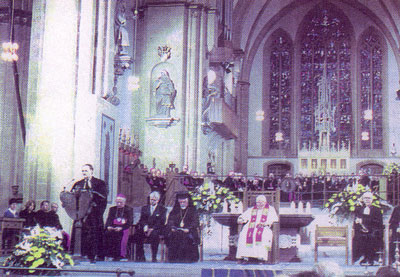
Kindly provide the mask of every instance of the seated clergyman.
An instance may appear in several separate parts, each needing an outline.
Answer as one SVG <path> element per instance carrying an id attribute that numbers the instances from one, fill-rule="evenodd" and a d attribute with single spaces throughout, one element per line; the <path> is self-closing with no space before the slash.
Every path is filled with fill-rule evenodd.
<path id="1" fill-rule="evenodd" d="M 122 258 L 126 258 L 127 252 L 127 246 L 129 235 L 129 229 L 132 224 L 133 218 L 133 209 L 126 205 L 126 197 L 122 194 L 118 194 L 116 198 L 116 206 L 111 207 L 109 211 L 105 226 L 105 249 L 107 257 L 111 257 L 115 260 L 119 260 Z"/>
<path id="2" fill-rule="evenodd" d="M 273 223 L 278 221 L 279 219 L 273 206 L 269 205 L 264 195 L 261 195 L 256 198 L 256 205 L 250 208 L 238 217 L 238 224 L 245 224 L 239 236 L 238 247 L 236 257 L 237 259 L 241 259 L 240 263 L 247 263 L 264 262 L 268 260 L 268 252 L 271 248 L 273 235 L 271 228 Z"/>

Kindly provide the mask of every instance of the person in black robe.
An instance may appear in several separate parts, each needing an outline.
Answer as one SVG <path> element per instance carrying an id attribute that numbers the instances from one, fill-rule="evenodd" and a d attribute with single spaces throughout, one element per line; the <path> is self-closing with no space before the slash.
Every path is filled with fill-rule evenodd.
<path id="1" fill-rule="evenodd" d="M 46 200 L 45 200 L 41 202 L 40 206 L 40 210 L 37 211 L 35 215 L 35 220 L 39 225 L 41 227 L 47 227 L 51 225 L 52 218 L 50 212 L 50 202 Z M 50 226 L 53 227 L 55 226 Z"/>
<path id="2" fill-rule="evenodd" d="M 90 164 L 85 164 L 82 168 L 82 174 L 84 178 L 74 184 L 71 190 L 73 192 L 81 190 L 87 190 L 92 192 L 93 197 L 91 201 L 89 210 L 82 221 L 82 231 L 81 240 L 82 256 L 88 256 L 91 263 L 95 263 L 96 255 L 98 260 L 104 260 L 104 251 L 103 247 L 104 241 L 104 224 L 103 217 L 107 204 L 108 189 L 106 184 L 103 180 L 93 177 L 93 166 Z"/>
<path id="3" fill-rule="evenodd" d="M 25 218 L 24 227 L 27 227 L 25 228 L 33 227 L 36 225 L 35 216 L 35 210 L 36 206 L 35 201 L 31 200 L 30 200 L 26 202 L 25 207 L 19 214 L 20 218 Z"/>
<path id="4" fill-rule="evenodd" d="M 144 253 L 144 249 L 143 245 L 146 239 L 151 245 L 152 258 L 152 262 L 157 262 L 157 254 L 161 235 L 164 235 L 167 209 L 159 203 L 160 199 L 160 194 L 157 190 L 150 193 L 150 204 L 142 207 L 139 221 L 136 226 L 135 233 L 133 239 L 136 245 L 136 261 L 146 261 Z"/>
<path id="5" fill-rule="evenodd" d="M 108 257 L 112 257 L 114 261 L 118 261 L 127 257 L 127 246 L 129 235 L 129 229 L 132 225 L 133 221 L 133 209 L 126 205 L 126 196 L 122 194 L 118 194 L 116 198 L 116 206 L 111 207 L 109 211 L 105 226 L 105 248 L 107 251 L 104 255 Z"/>
<path id="6" fill-rule="evenodd" d="M 193 204 L 190 196 L 188 192 L 180 192 L 182 193 L 177 193 L 176 202 L 168 217 L 167 229 L 168 231 L 167 245 L 168 249 L 168 262 L 197 262 L 199 258 L 199 251 L 198 246 L 200 241 L 199 236 L 199 217 L 196 209 Z"/>
<path id="7" fill-rule="evenodd" d="M 359 258 L 364 257 L 359 264 L 363 265 L 368 264 L 373 265 L 375 260 L 378 258 L 377 252 L 381 250 L 383 246 L 383 222 L 382 213 L 380 209 L 372 205 L 373 195 L 371 192 L 365 192 L 362 197 L 364 205 L 355 209 L 355 218 L 353 226 L 354 230 L 353 245 L 353 263 L 356 262 Z"/>
<path id="8" fill-rule="evenodd" d="M 391 231 L 391 233 L 389 245 L 389 264 L 391 264 L 396 261 L 395 260 L 395 252 L 396 246 L 395 242 L 400 240 L 400 206 L 396 206 L 393 211 L 390 218 L 389 223 L 389 227 Z M 398 246 L 400 250 L 400 243 Z"/>

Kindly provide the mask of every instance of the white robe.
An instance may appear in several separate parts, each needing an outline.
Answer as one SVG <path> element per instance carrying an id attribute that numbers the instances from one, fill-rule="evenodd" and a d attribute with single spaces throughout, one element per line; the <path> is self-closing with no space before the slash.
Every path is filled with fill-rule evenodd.
<path id="1" fill-rule="evenodd" d="M 247 233 L 249 228 L 251 216 L 253 208 L 250 208 L 244 212 L 241 216 L 246 223 L 243 227 L 240 233 L 238 243 L 238 247 L 236 255 L 236 258 L 239 259 L 246 257 L 259 258 L 257 259 L 268 260 L 268 252 L 272 245 L 272 240 L 273 234 L 270 228 L 264 226 L 261 242 L 256 244 L 256 227 L 253 236 L 253 245 L 247 245 L 246 242 Z M 275 222 L 279 221 L 278 216 L 273 206 L 269 206 L 267 217 L 265 224 L 271 225 Z M 256 225 L 260 223 L 262 214 L 262 210 L 257 210 Z"/>

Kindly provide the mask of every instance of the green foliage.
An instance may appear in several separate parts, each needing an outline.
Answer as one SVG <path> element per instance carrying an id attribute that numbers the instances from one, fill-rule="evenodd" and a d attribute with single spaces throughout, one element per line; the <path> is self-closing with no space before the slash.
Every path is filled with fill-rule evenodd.
<path id="1" fill-rule="evenodd" d="M 383 172 L 384 175 L 390 175 L 393 171 L 393 170 L 397 172 L 398 173 L 400 173 L 400 165 L 396 163 L 392 162 L 387 165 L 386 166 Z"/>
<path id="2" fill-rule="evenodd" d="M 207 182 L 194 191 L 190 193 L 194 205 L 197 209 L 200 214 L 206 214 L 217 213 L 222 211 L 224 202 L 225 200 L 237 202 L 241 201 L 227 188 L 221 186 L 217 184 L 214 184 L 213 189 Z"/>
<path id="3" fill-rule="evenodd" d="M 56 268 L 61 269 L 66 264 L 75 265 L 70 255 L 66 253 L 61 244 L 62 240 L 62 236 L 61 232 L 49 227 L 41 228 L 37 226 L 30 230 L 30 234 L 27 235 L 23 234 L 23 239 L 20 243 L 16 245 L 14 250 L 10 256 L 5 259 L 4 266 L 15 267 L 22 267 L 29 268 L 29 270 L 18 270 L 14 271 L 10 270 L 11 273 L 22 274 L 32 274 L 37 275 L 46 273 L 39 270 L 33 270 L 40 267 L 49 268 Z"/>
<path id="4" fill-rule="evenodd" d="M 352 187 L 348 187 L 338 193 L 334 193 L 330 199 L 329 198 L 325 206 L 329 211 L 332 217 L 335 216 L 339 218 L 340 220 L 349 219 L 356 209 L 356 207 L 362 206 L 362 195 L 368 191 L 364 185 L 358 184 L 355 191 Z M 372 205 L 378 207 L 382 213 L 386 211 L 390 210 L 390 206 L 377 194 L 373 192 L 373 200 Z"/>

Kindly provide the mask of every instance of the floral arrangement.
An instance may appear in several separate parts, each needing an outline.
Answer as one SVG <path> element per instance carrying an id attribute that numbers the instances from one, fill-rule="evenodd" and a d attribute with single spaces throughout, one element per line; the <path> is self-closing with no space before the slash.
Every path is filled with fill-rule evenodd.
<path id="1" fill-rule="evenodd" d="M 42 271 L 33 269 L 40 267 L 61 269 L 66 264 L 75 265 L 70 255 L 66 253 L 61 245 L 62 239 L 62 233 L 54 228 L 48 227 L 43 228 L 36 226 L 30 230 L 30 234 L 23 234 L 23 238 L 21 242 L 15 246 L 14 250 L 10 256 L 5 259 L 4 266 L 15 267 L 25 267 L 30 269 L 10 270 L 11 273 L 24 274 L 32 274 L 36 275 L 41 274 L 45 274 L 47 273 Z"/>
<path id="2" fill-rule="evenodd" d="M 335 193 L 328 200 L 325 206 L 329 211 L 331 217 L 336 216 L 340 220 L 349 219 L 357 207 L 362 206 L 362 202 L 361 199 L 363 194 L 368 191 L 366 187 L 360 184 L 359 183 L 355 189 L 349 186 L 345 188 L 341 192 Z M 378 207 L 382 213 L 391 209 L 390 205 L 385 202 L 377 193 L 373 193 L 373 200 L 372 205 Z"/>
<path id="3" fill-rule="evenodd" d="M 238 204 L 240 200 L 227 188 L 221 186 L 217 184 L 211 185 L 209 183 L 205 183 L 190 193 L 194 205 L 197 209 L 200 214 L 206 214 L 217 213 L 222 211 L 225 200 L 229 201 L 233 201 Z"/>
<path id="4" fill-rule="evenodd" d="M 387 165 L 386 166 L 383 172 L 384 175 L 389 175 L 394 171 L 398 173 L 400 173 L 400 165 L 396 163 L 392 162 Z"/>

